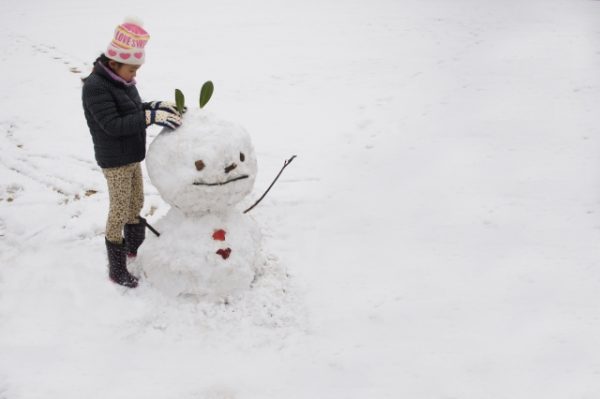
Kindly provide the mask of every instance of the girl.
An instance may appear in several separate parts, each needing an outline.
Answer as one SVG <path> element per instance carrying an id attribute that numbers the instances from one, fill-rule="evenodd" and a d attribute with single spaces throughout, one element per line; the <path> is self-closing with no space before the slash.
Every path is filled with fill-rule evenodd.
<path id="1" fill-rule="evenodd" d="M 138 70 L 145 61 L 145 46 L 149 38 L 148 33 L 135 21 L 126 21 L 115 29 L 114 37 L 103 54 L 95 61 L 93 71 L 84 81 L 82 99 L 85 116 L 92 138 L 96 160 L 107 180 L 110 201 L 105 240 L 109 263 L 109 276 L 115 283 L 132 288 L 137 287 L 137 279 L 128 272 L 126 265 L 127 255 L 135 256 L 145 237 L 146 220 L 139 215 L 144 202 L 142 177 L 140 163 L 145 157 L 146 127 L 155 124 L 174 129 L 181 125 L 181 117 L 173 103 L 157 101 L 143 104 L 137 91 L 135 77 Z"/>

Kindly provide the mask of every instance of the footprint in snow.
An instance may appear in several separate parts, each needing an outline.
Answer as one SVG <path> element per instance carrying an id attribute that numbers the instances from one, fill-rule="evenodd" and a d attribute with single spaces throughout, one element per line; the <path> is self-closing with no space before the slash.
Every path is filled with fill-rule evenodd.
<path id="1" fill-rule="evenodd" d="M 71 66 L 77 63 L 70 60 L 73 57 L 70 57 L 65 53 L 56 48 L 55 46 L 35 43 L 31 46 L 36 52 L 44 54 L 49 54 L 51 59 L 55 61 L 62 62 L 62 64 L 69 66 L 69 72 L 76 74 L 81 74 L 84 67 L 75 66 Z"/>
<path id="2" fill-rule="evenodd" d="M 14 202 L 15 200 L 24 189 L 21 185 L 14 183 L 4 186 L 0 186 L 0 202 L 6 201 L 8 203 Z"/>

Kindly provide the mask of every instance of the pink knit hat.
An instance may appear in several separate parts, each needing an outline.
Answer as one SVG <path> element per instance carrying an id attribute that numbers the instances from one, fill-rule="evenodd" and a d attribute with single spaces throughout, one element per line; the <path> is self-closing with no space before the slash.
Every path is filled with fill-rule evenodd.
<path id="1" fill-rule="evenodd" d="M 142 28 L 140 22 L 131 20 L 127 20 L 115 28 L 114 37 L 108 46 L 105 54 L 108 58 L 121 63 L 133 65 L 142 65 L 145 60 L 145 53 L 144 48 L 150 37 L 148 33 Z"/>

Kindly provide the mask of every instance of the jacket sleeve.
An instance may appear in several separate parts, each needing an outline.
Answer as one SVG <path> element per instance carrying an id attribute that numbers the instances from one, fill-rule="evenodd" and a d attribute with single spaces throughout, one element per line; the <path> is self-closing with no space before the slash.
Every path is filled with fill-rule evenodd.
<path id="1" fill-rule="evenodd" d="M 146 131 L 146 123 L 145 112 L 142 110 L 123 116 L 119 114 L 116 105 L 110 92 L 105 88 L 99 85 L 84 85 L 83 92 L 84 102 L 93 118 L 108 135 L 116 137 L 139 134 Z"/>

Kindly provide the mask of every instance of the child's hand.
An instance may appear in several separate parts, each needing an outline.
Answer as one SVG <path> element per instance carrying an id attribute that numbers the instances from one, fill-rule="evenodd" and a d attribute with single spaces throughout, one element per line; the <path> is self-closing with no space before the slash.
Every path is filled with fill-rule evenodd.
<path id="1" fill-rule="evenodd" d="M 161 110 L 169 112 L 176 114 L 180 114 L 177 108 L 175 103 L 167 101 L 153 101 L 155 102 L 150 102 L 149 105 L 151 110 Z M 187 107 L 184 107 L 183 113 L 187 112 Z"/>
<path id="2" fill-rule="evenodd" d="M 177 127 L 181 126 L 182 122 L 180 115 L 178 112 L 173 113 L 168 111 L 160 110 L 145 110 L 146 124 L 148 126 L 154 124 L 158 125 L 172 129 L 176 129 Z"/>

